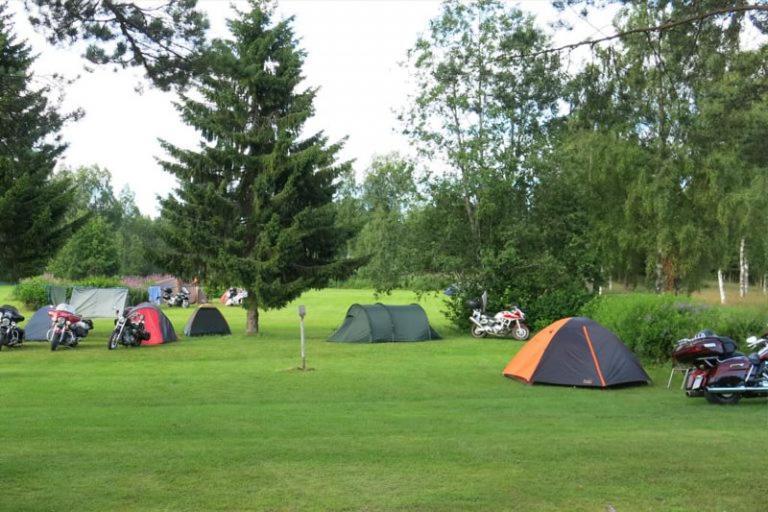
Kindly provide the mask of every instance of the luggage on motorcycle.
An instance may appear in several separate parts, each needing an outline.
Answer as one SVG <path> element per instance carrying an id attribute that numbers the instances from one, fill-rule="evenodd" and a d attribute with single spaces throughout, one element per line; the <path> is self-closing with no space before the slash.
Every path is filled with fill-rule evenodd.
<path id="1" fill-rule="evenodd" d="M 689 339 L 685 339 L 678 341 L 673 351 L 672 356 L 676 361 L 683 363 L 691 363 L 699 359 L 711 357 L 727 357 L 733 355 L 737 349 L 736 343 L 729 337 L 713 335 L 705 337 Z"/>

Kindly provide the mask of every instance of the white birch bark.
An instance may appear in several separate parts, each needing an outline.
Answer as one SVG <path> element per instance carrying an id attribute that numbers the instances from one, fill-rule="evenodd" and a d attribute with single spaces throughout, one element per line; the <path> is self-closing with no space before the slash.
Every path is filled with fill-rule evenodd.
<path id="1" fill-rule="evenodd" d="M 745 297 L 748 291 L 748 262 L 746 254 L 746 249 L 745 245 L 746 243 L 745 238 L 742 238 L 740 244 L 740 263 L 739 267 L 740 271 L 739 282 L 739 294 L 741 298 Z"/>
<path id="2" fill-rule="evenodd" d="M 720 300 L 721 304 L 726 304 L 726 295 L 725 290 L 724 279 L 722 269 L 718 269 L 717 276 L 718 274 L 718 284 L 719 288 Z"/>

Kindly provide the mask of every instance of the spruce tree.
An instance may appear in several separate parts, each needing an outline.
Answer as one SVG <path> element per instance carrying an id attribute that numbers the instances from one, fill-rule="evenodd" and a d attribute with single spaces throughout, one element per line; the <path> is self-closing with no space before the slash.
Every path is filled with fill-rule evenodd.
<path id="1" fill-rule="evenodd" d="M 59 114 L 49 103 L 49 88 L 36 89 L 30 68 L 35 58 L 26 42 L 17 41 L 6 5 L 0 1 L 0 280 L 14 280 L 40 272 L 68 235 L 73 225 L 67 224 L 64 218 L 69 206 L 68 195 L 71 186 L 64 181 L 51 179 L 56 160 L 65 148 L 58 133 L 68 116 Z"/>
<path id="2" fill-rule="evenodd" d="M 162 141 L 171 159 L 162 163 L 165 170 L 176 176 L 180 182 L 174 193 L 161 201 L 167 251 L 164 265 L 182 277 L 199 277 L 223 285 L 244 287 L 248 292 L 248 333 L 258 333 L 258 310 L 284 306 L 307 289 L 325 287 L 330 279 L 346 276 L 359 262 L 337 257 L 347 238 L 343 230 L 336 229 L 333 201 L 336 177 L 350 165 L 336 161 L 341 144 L 330 144 L 322 132 L 303 137 L 304 124 L 313 114 L 314 89 L 300 89 L 305 55 L 294 36 L 290 19 L 273 24 L 265 2 L 251 1 L 250 11 L 229 22 L 232 40 L 215 40 L 207 57 L 210 69 L 192 95 L 183 95 L 178 107 L 185 122 L 200 132 L 202 140 L 198 150 L 187 150 Z"/>

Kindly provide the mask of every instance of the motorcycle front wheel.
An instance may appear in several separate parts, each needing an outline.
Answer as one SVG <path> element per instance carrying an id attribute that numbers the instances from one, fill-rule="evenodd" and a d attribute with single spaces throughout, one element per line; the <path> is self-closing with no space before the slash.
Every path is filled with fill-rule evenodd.
<path id="1" fill-rule="evenodd" d="M 107 346 L 109 350 L 113 350 L 117 348 L 118 344 L 117 334 L 114 333 L 113 332 L 108 341 L 108 345 Z"/>
<path id="2" fill-rule="evenodd" d="M 487 336 L 487 332 L 483 329 L 477 325 L 473 325 L 471 328 L 471 335 L 475 338 L 484 338 Z"/>
<path id="3" fill-rule="evenodd" d="M 512 335 L 516 340 L 523 341 L 527 340 L 530 334 L 530 331 L 527 325 L 523 324 L 519 324 L 521 326 L 513 328 Z"/>
<path id="4" fill-rule="evenodd" d="M 185 299 L 182 302 L 181 306 L 184 308 L 188 308 L 190 304 L 189 300 Z"/>
<path id="5" fill-rule="evenodd" d="M 51 344 L 51 351 L 56 351 L 59 345 L 60 341 L 60 336 L 57 336 L 55 332 L 53 336 L 52 336 L 50 344 Z"/>

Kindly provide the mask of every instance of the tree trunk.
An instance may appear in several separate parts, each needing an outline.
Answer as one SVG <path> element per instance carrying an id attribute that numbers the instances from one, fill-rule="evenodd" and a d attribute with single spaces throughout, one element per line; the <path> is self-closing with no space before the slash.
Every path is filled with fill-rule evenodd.
<path id="1" fill-rule="evenodd" d="M 745 297 L 748 291 L 748 281 L 749 277 L 748 270 L 748 261 L 745 248 L 745 238 L 742 238 L 740 244 L 740 264 L 739 293 L 741 298 Z"/>
<path id="2" fill-rule="evenodd" d="M 725 290 L 724 279 L 722 269 L 718 269 L 717 276 L 718 274 L 718 284 L 719 288 L 720 300 L 721 304 L 726 304 L 726 294 Z"/>
<path id="3" fill-rule="evenodd" d="M 768 274 L 764 274 L 763 279 L 762 287 L 763 293 L 764 295 L 768 294 Z"/>
<path id="4" fill-rule="evenodd" d="M 610 275 L 608 278 L 608 290 L 609 292 L 613 290 L 612 278 Z"/>
<path id="5" fill-rule="evenodd" d="M 258 305 L 255 300 L 250 298 L 253 297 L 252 292 L 248 291 L 248 302 L 247 317 L 246 334 L 251 335 L 255 335 L 259 333 L 259 318 Z"/>

